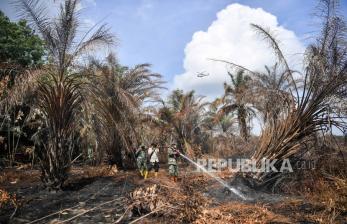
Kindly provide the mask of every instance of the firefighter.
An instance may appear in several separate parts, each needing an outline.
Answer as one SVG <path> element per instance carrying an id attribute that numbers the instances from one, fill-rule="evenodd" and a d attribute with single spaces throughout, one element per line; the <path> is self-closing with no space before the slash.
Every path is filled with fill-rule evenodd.
<path id="1" fill-rule="evenodd" d="M 141 145 L 138 150 L 137 150 L 135 155 L 136 157 L 137 165 L 141 175 L 142 177 L 143 175 L 144 179 L 147 179 L 148 172 L 147 168 L 146 147 L 143 145 Z"/>
<path id="2" fill-rule="evenodd" d="M 154 168 L 155 173 L 155 177 L 157 177 L 159 169 L 159 148 L 157 148 L 157 145 L 153 143 L 149 149 L 148 150 L 149 168 L 149 172 Z"/>
<path id="3" fill-rule="evenodd" d="M 172 181 L 177 182 L 178 171 L 178 167 L 177 160 L 180 154 L 176 146 L 176 144 L 172 144 L 171 147 L 168 148 L 168 156 L 169 174 Z"/>

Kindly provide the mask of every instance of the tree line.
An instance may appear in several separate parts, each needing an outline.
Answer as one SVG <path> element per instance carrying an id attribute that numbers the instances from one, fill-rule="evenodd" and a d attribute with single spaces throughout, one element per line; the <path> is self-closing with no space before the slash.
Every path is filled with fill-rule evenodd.
<path id="1" fill-rule="evenodd" d="M 161 75 L 153 72 L 148 64 L 141 64 L 131 67 L 121 65 L 112 52 L 103 61 L 89 56 L 84 64 L 81 57 L 102 47 L 112 47 L 116 41 L 107 24 L 93 28 L 85 34 L 78 33 L 80 22 L 77 7 L 78 0 L 64 0 L 56 17 L 50 18 L 43 0 L 16 0 L 16 6 L 23 19 L 17 23 L 12 22 L 0 12 L 0 47 L 0 91 L 1 107 L 0 146 L 3 166 L 16 164 L 16 153 L 30 151 L 32 161 L 40 167 L 43 184 L 50 189 L 60 189 L 67 178 L 70 167 L 77 158 L 87 163 L 97 165 L 106 160 L 120 169 L 126 169 L 134 166 L 134 151 L 141 144 L 157 143 L 161 146 L 175 142 L 182 151 L 192 157 L 213 152 L 215 145 L 221 145 L 220 150 L 228 152 L 235 144 L 254 142 L 250 157 L 259 163 L 263 158 L 277 159 L 279 164 L 285 159 L 299 160 L 310 149 L 308 145 L 318 136 L 330 133 L 333 126 L 346 134 L 346 113 L 347 53 L 345 21 L 337 12 L 338 6 L 335 0 L 321 0 L 321 31 L 314 42 L 306 47 L 303 71 L 296 71 L 291 68 L 276 39 L 270 30 L 255 24 L 250 25 L 259 36 L 268 42 L 277 58 L 272 65 L 265 65 L 265 72 L 254 71 L 231 62 L 215 59 L 215 63 L 226 63 L 229 68 L 226 73 L 231 79 L 224 84 L 224 94 L 210 103 L 193 91 L 174 90 L 165 100 L 160 95 L 164 88 L 164 81 Z M 242 174 L 253 185 L 261 186 L 275 183 L 281 177 L 280 173 Z M 262 130 L 259 137 L 251 135 L 251 120 L 256 117 L 262 121 Z"/>

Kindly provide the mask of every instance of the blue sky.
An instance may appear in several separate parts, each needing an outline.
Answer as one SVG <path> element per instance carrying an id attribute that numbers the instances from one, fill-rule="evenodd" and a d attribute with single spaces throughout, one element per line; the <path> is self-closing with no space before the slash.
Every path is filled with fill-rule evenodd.
<path id="1" fill-rule="evenodd" d="M 210 100 L 222 93 L 223 89 L 222 84 L 227 79 L 225 66 L 211 64 L 206 58 L 214 58 L 225 59 L 235 62 L 252 69 L 260 69 L 274 62 L 270 49 L 262 44 L 262 40 L 252 36 L 248 30 L 250 23 L 262 23 L 277 31 L 279 36 L 283 38 L 284 46 L 284 51 L 289 56 L 302 62 L 302 54 L 306 46 L 319 30 L 313 16 L 318 0 L 313 0 L 81 0 L 81 19 L 85 27 L 89 27 L 98 22 L 107 23 L 119 40 L 118 46 L 113 49 L 122 64 L 131 66 L 142 63 L 151 63 L 153 71 L 162 74 L 167 82 L 168 89 L 179 88 L 186 90 L 195 89 L 198 94 L 206 96 Z M 17 19 L 14 8 L 10 4 L 12 0 L 0 0 L 0 9 L 13 20 Z M 341 0 L 340 12 L 346 19 L 347 7 L 347 0 Z M 196 72 L 208 71 L 209 77 L 197 78 Z M 255 125 L 257 130 L 259 133 L 259 125 Z M 52 3 L 53 0 L 45 0 Z M 63 0 L 55 0 L 56 3 Z"/>
<path id="2" fill-rule="evenodd" d="M 81 12 L 82 18 L 85 23 L 90 24 L 101 21 L 108 23 L 112 30 L 119 40 L 119 45 L 115 50 L 121 62 L 126 65 L 131 65 L 148 62 L 152 64 L 154 71 L 162 74 L 170 85 L 175 75 L 184 73 L 183 62 L 185 54 L 184 50 L 186 46 L 192 39 L 193 34 L 198 31 L 207 29 L 216 18 L 216 13 L 225 8 L 230 4 L 237 3 L 255 8 L 261 8 L 277 17 L 279 24 L 294 32 L 303 43 L 307 42 L 307 36 L 311 35 L 317 28 L 313 26 L 312 13 L 314 10 L 317 1 L 311 0 L 241 0 L 237 1 L 229 0 L 111 0 L 82 0 L 81 3 L 83 8 Z M 16 19 L 14 10 L 10 4 L 11 0 L 0 0 L 0 9 L 4 11 L 11 19 Z M 341 11 L 346 15 L 347 9 L 347 0 L 341 0 Z"/>

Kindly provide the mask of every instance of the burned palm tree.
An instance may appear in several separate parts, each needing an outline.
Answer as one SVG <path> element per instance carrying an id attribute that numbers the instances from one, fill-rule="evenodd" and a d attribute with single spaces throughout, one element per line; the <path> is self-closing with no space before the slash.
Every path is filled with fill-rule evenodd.
<path id="1" fill-rule="evenodd" d="M 294 73 L 290 68 L 275 38 L 271 35 L 269 31 L 257 25 L 252 25 L 270 44 L 278 57 L 279 64 L 284 67 L 288 78 L 288 82 L 291 86 L 288 91 L 292 99 L 292 103 L 290 107 L 284 108 L 284 112 L 278 117 L 275 125 L 267 125 L 261 135 L 259 143 L 252 158 L 259 165 L 262 159 L 269 159 L 275 162 L 274 166 L 278 168 L 280 167 L 284 159 L 288 159 L 292 162 L 299 158 L 308 143 L 312 141 L 312 137 L 318 133 L 324 134 L 334 126 L 345 133 L 346 127 L 345 117 L 337 110 L 339 107 L 338 103 L 341 96 L 346 89 L 347 77 L 347 67 L 346 28 L 344 20 L 336 12 L 336 1 L 330 0 L 321 1 L 324 20 L 321 34 L 315 43 L 308 46 L 305 56 L 306 56 L 304 72 L 304 78 L 302 90 L 298 90 L 298 84 L 294 79 Z M 245 176 L 250 177 L 251 183 L 257 186 L 272 186 L 280 180 L 283 175 L 279 172 L 274 172 L 270 170 L 270 172 L 259 172 Z"/>
<path id="2" fill-rule="evenodd" d="M 141 110 L 143 102 L 149 98 L 155 96 L 155 90 L 161 87 L 162 81 L 160 80 L 161 75 L 151 72 L 149 64 L 142 64 L 138 65 L 133 68 L 122 66 L 116 61 L 115 57 L 111 54 L 107 59 L 107 63 L 101 63 L 94 61 L 91 65 L 94 76 L 90 76 L 90 91 L 94 104 L 94 108 L 99 132 L 97 136 L 100 146 L 104 148 L 108 156 L 109 161 L 120 169 L 125 167 L 124 160 L 127 159 L 127 155 L 131 154 L 138 145 L 139 135 L 137 131 L 137 127 L 140 123 L 141 119 Z"/>
<path id="3" fill-rule="evenodd" d="M 67 0 L 61 3 L 58 14 L 55 19 L 48 16 L 47 7 L 43 1 L 35 0 L 17 0 L 16 4 L 20 13 L 41 36 L 45 42 L 48 53 L 48 63 L 40 72 L 41 76 L 39 80 L 37 94 L 38 108 L 42 113 L 42 127 L 36 136 L 36 150 L 39 156 L 42 173 L 42 179 L 45 185 L 52 189 L 60 189 L 67 177 L 67 171 L 70 165 L 72 150 L 74 148 L 73 135 L 76 123 L 76 116 L 80 110 L 82 97 L 81 96 L 81 79 L 74 72 L 73 64 L 78 57 L 86 51 L 97 45 L 113 44 L 113 37 L 103 25 L 90 35 L 91 31 L 84 35 L 80 41 L 77 41 L 77 30 L 79 26 L 77 7 L 78 0 Z"/>

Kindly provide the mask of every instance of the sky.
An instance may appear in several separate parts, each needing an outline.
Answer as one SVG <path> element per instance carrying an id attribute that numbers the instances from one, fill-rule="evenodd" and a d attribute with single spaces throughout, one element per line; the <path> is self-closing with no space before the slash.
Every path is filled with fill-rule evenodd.
<path id="1" fill-rule="evenodd" d="M 261 23 L 267 26 L 276 32 L 280 29 L 279 36 L 284 38 L 283 42 L 287 45 L 284 51 L 289 49 L 288 56 L 303 53 L 304 47 L 318 30 L 311 16 L 317 4 L 316 0 L 199 0 L 82 0 L 79 5 L 83 26 L 89 27 L 97 23 L 107 23 L 118 40 L 118 45 L 113 48 L 122 64 L 131 66 L 136 64 L 145 63 L 151 63 L 153 71 L 162 74 L 167 82 L 166 86 L 170 89 L 181 88 L 185 90 L 195 88 L 199 94 L 204 95 L 211 99 L 223 92 L 221 83 L 225 81 L 222 77 L 226 77 L 225 65 L 216 65 L 206 58 L 211 57 L 238 62 L 255 69 L 263 68 L 265 63 L 272 64 L 271 52 L 262 52 L 266 47 L 261 39 L 252 34 L 249 23 Z M 11 4 L 12 0 L 0 0 L 0 9 L 13 20 L 18 19 L 14 8 Z M 341 0 L 341 12 L 347 14 L 347 0 Z M 200 72 L 206 72 L 210 76 L 198 79 L 196 74 Z M 218 42 L 214 47 L 213 41 Z M 216 69 L 218 74 L 213 74 Z M 199 82 L 195 85 L 191 83 Z M 253 48 L 257 48 L 254 52 Z"/>
<path id="2" fill-rule="evenodd" d="M 85 29 L 99 23 L 107 23 L 118 40 L 118 44 L 112 49 L 117 55 L 122 64 L 130 66 L 142 63 L 150 63 L 154 72 L 162 74 L 166 82 L 168 90 L 179 88 L 186 91 L 194 89 L 200 95 L 204 95 L 209 101 L 223 93 L 223 82 L 228 81 L 226 64 L 211 61 L 209 58 L 221 59 L 234 62 L 253 70 L 261 71 L 265 65 L 270 66 L 274 64 L 275 59 L 272 51 L 260 37 L 251 28 L 250 23 L 262 25 L 269 29 L 279 41 L 281 47 L 291 66 L 296 69 L 300 69 L 305 46 L 313 40 L 319 29 L 313 15 L 317 6 L 318 0 L 81 0 L 79 6 L 82 24 Z M 0 0 L 0 9 L 13 20 L 17 20 L 16 11 L 11 4 L 12 0 Z M 347 0 L 340 0 L 340 14 L 347 18 Z M 45 0 L 54 7 L 63 0 Z M 204 77 L 197 77 L 197 73 L 209 74 Z"/>

